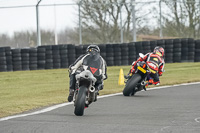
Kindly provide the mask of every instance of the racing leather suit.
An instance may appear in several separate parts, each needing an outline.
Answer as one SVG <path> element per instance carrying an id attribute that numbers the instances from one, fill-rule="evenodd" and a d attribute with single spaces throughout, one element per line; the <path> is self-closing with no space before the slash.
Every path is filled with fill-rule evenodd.
<path id="1" fill-rule="evenodd" d="M 107 66 L 105 60 L 101 57 L 99 53 L 95 55 L 87 54 L 81 55 L 73 64 L 69 66 L 69 70 L 70 74 L 69 73 L 70 79 L 70 90 L 75 90 L 76 79 L 75 77 L 77 70 L 88 70 L 92 72 L 94 76 L 97 80 L 95 84 L 95 88 L 102 90 L 103 89 L 103 86 L 101 86 L 102 88 L 96 88 L 100 85 L 98 84 L 103 84 L 103 80 L 106 80 L 107 78 Z"/>
<path id="2" fill-rule="evenodd" d="M 152 64 L 153 67 L 152 68 L 150 64 L 149 66 L 152 71 L 150 75 L 149 74 L 148 79 L 149 81 L 152 77 L 153 79 L 153 83 L 151 80 L 152 84 L 156 84 L 155 85 L 160 83 L 159 76 L 162 76 L 162 74 L 164 70 L 164 63 L 165 65 L 164 59 L 159 56 L 159 55 L 152 53 L 147 53 L 143 58 L 139 57 L 137 61 L 133 62 L 132 67 L 129 73 L 133 73 L 134 74 L 136 69 L 137 65 L 136 65 L 138 61 L 144 61 L 151 64 L 152 62 L 153 66 Z"/>

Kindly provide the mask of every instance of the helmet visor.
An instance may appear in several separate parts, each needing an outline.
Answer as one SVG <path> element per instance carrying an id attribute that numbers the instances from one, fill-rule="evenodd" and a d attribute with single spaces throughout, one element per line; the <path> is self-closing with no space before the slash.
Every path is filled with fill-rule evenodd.
<path id="1" fill-rule="evenodd" d="M 156 51 L 156 54 L 160 56 L 161 58 L 162 56 L 162 54 L 160 52 Z"/>
<path id="2" fill-rule="evenodd" d="M 98 54 L 98 50 L 94 48 L 90 48 L 88 51 L 89 54 L 92 55 L 97 55 Z"/>
<path id="3" fill-rule="evenodd" d="M 94 48 L 91 48 L 87 51 L 90 52 L 98 52 L 98 50 Z"/>

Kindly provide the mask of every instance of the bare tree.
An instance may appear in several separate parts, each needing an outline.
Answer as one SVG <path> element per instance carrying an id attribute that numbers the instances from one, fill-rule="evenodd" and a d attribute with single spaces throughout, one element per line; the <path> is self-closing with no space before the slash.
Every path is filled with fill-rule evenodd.
<path id="1" fill-rule="evenodd" d="M 164 0 L 163 2 L 167 5 L 171 12 L 165 13 L 163 17 L 165 18 L 165 27 L 164 31 L 169 35 L 175 35 L 179 37 L 189 37 L 198 38 L 199 36 L 199 20 L 200 16 L 199 3 L 195 0 Z"/>
<path id="2" fill-rule="evenodd" d="M 83 31 L 83 43 L 107 43 L 120 42 L 120 34 L 121 30 L 120 19 L 120 11 L 122 12 L 122 16 L 123 16 L 122 20 L 123 25 L 122 25 L 124 36 L 124 40 L 128 42 L 132 40 L 132 7 L 131 0 L 81 0 L 81 12 Z M 145 6 L 144 2 L 143 4 L 140 4 L 136 10 L 136 18 L 137 26 L 140 27 L 145 24 L 141 23 L 145 21 L 145 17 L 147 13 L 142 14 L 143 10 L 140 9 Z M 145 3 L 148 4 L 150 3 Z"/>
<path id="3" fill-rule="evenodd" d="M 79 43 L 79 39 L 78 28 L 72 28 L 74 29 L 70 28 L 65 28 L 64 30 L 59 32 L 58 37 L 58 43 L 61 44 L 78 44 Z"/>

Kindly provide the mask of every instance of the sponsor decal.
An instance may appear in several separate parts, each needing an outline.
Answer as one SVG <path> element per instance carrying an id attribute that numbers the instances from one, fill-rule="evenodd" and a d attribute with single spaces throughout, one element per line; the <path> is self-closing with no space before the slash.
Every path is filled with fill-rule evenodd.
<path id="1" fill-rule="evenodd" d="M 98 69 L 96 68 L 90 67 L 91 72 L 94 74 Z"/>

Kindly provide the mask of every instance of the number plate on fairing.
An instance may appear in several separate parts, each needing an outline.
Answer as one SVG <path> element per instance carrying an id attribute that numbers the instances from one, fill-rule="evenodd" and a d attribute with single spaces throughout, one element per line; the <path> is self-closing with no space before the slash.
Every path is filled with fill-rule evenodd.
<path id="1" fill-rule="evenodd" d="M 141 72 L 146 73 L 146 70 L 139 66 L 137 67 Z"/>

